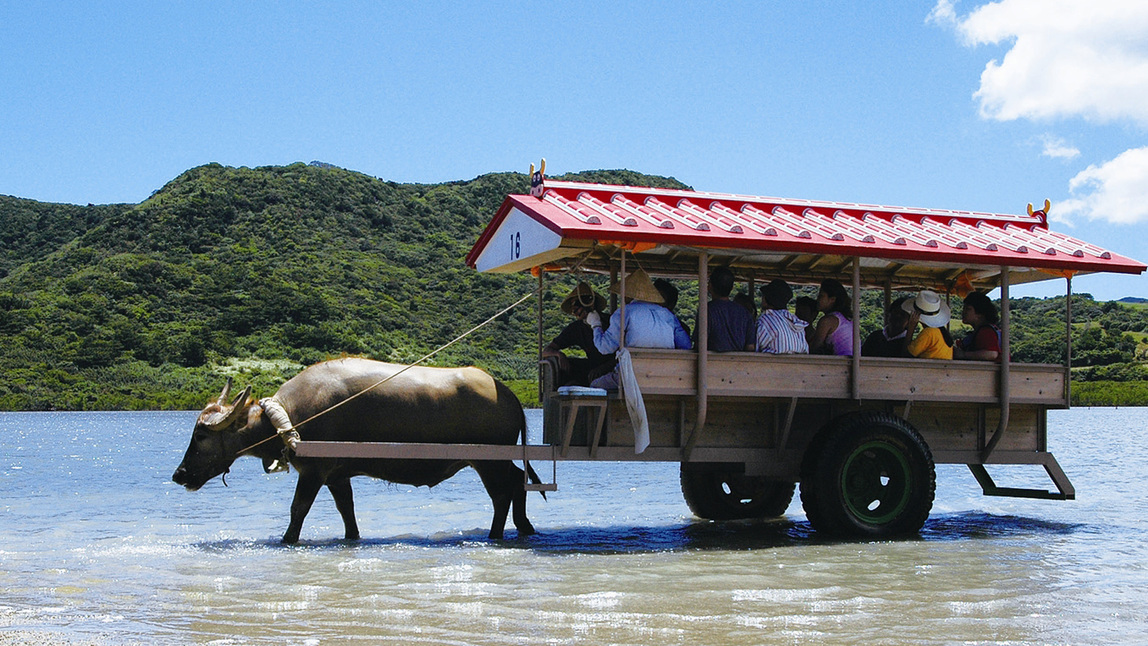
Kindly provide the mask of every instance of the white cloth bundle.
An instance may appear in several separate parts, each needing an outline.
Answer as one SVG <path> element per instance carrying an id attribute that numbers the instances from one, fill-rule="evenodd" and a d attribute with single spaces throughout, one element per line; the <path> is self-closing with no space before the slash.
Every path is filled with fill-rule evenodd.
<path id="1" fill-rule="evenodd" d="M 632 364 L 630 354 L 625 347 L 617 351 L 617 371 L 621 382 L 626 403 L 634 431 L 635 447 L 635 453 L 640 454 L 650 445 L 649 430 L 646 410 L 635 373 Z"/>

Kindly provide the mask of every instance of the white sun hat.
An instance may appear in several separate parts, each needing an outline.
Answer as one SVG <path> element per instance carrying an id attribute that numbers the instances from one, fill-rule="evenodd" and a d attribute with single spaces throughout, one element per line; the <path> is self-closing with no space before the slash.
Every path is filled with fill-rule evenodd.
<path id="1" fill-rule="evenodd" d="M 906 300 L 902 306 L 905 311 L 911 314 L 915 312 L 920 313 L 920 322 L 930 327 L 942 327 L 950 321 L 951 313 L 949 306 L 944 302 L 936 292 L 929 290 L 923 290 L 913 299 Z"/>

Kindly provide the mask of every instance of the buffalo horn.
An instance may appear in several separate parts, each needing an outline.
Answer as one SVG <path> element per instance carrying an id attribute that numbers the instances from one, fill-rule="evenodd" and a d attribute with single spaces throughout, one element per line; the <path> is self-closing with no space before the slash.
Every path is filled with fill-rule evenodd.
<path id="1" fill-rule="evenodd" d="M 230 392 L 232 385 L 232 378 L 229 376 L 223 389 L 219 397 L 216 402 L 218 406 L 223 407 L 227 402 Z"/>
<path id="2" fill-rule="evenodd" d="M 204 423 L 209 430 L 220 431 L 227 429 L 246 411 L 246 402 L 252 390 L 252 386 L 248 385 L 232 403 L 222 411 L 211 415 L 204 419 Z M 228 389 L 225 388 L 225 394 Z"/>

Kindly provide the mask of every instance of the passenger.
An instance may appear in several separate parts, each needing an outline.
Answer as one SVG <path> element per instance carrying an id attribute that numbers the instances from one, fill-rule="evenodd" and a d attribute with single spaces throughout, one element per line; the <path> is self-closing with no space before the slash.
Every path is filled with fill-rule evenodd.
<path id="1" fill-rule="evenodd" d="M 805 334 L 807 343 L 812 343 L 815 327 L 814 322 L 817 317 L 817 301 L 811 297 L 805 296 L 796 298 L 794 312 L 797 318 L 806 322 Z"/>
<path id="2" fill-rule="evenodd" d="M 813 298 L 806 296 L 801 296 L 796 299 L 794 313 L 798 319 L 805 321 L 811 329 L 818 313 L 817 305 L 817 301 Z"/>
<path id="3" fill-rule="evenodd" d="M 579 282 L 562 303 L 560 307 L 561 311 L 575 317 L 542 351 L 542 357 L 556 357 L 558 372 L 556 378 L 558 386 L 571 385 L 588 386 L 591 379 L 602 374 L 596 369 L 611 362 L 613 358 L 598 351 L 594 344 L 593 329 L 585 322 L 589 312 L 603 313 L 606 307 L 606 299 L 594 291 L 592 287 L 584 282 Z M 585 352 L 586 358 L 568 357 L 562 351 L 568 348 L 578 348 Z"/>
<path id="4" fill-rule="evenodd" d="M 676 307 L 679 295 L 679 290 L 669 281 L 662 278 L 654 280 L 654 286 L 662 296 L 664 300 L 663 305 L 674 314 L 680 324 L 688 336 L 690 335 L 690 328 L 676 315 Z"/>
<path id="5" fill-rule="evenodd" d="M 808 324 L 788 311 L 788 303 L 792 296 L 792 290 L 784 280 L 774 280 L 760 289 L 763 311 L 756 323 L 756 351 L 775 354 L 808 354 L 808 346 L 805 333 Z"/>
<path id="6" fill-rule="evenodd" d="M 757 314 L 756 306 L 753 298 L 746 292 L 740 291 L 731 298 L 736 303 L 746 308 L 750 313 L 752 318 L 756 318 Z"/>
<path id="7" fill-rule="evenodd" d="M 730 297 L 735 281 L 734 273 L 728 267 L 718 267 L 710 274 L 709 283 L 713 297 L 708 304 L 708 330 L 707 349 L 714 352 L 749 351 L 754 350 L 754 322 L 752 314 L 742 306 L 732 301 Z"/>
<path id="8" fill-rule="evenodd" d="M 950 309 L 934 291 L 923 290 L 913 299 L 906 300 L 903 304 L 903 309 L 910 315 L 907 328 L 908 350 L 911 356 L 919 358 L 938 359 L 953 359 L 952 339 L 947 327 L 951 314 Z M 919 323 L 925 325 L 920 334 L 915 334 Z"/>
<path id="9" fill-rule="evenodd" d="M 999 362 L 1001 358 L 1001 331 L 997 324 L 999 317 L 996 306 L 986 294 L 979 292 L 972 292 L 964 300 L 964 306 L 962 314 L 962 322 L 973 327 L 973 331 L 957 342 L 954 348 L 954 356 L 958 359 L 993 361 Z"/>
<path id="10" fill-rule="evenodd" d="M 625 306 L 625 342 L 627 347 L 691 349 L 691 344 L 689 336 L 674 315 L 662 305 L 664 298 L 654 286 L 645 270 L 638 269 L 625 279 L 627 302 Z M 619 350 L 622 330 L 622 307 L 611 315 L 608 328 L 604 329 L 600 313 L 592 312 L 587 315 L 586 321 L 593 329 L 594 346 L 603 354 L 611 354 Z M 618 386 L 618 374 L 615 370 L 592 381 L 590 386 L 615 390 Z M 617 294 L 620 285 L 616 284 L 610 290 Z"/>
<path id="11" fill-rule="evenodd" d="M 905 303 L 911 297 L 901 297 L 892 302 L 886 312 L 886 324 L 880 329 L 874 331 L 867 337 L 862 346 L 862 356 L 889 357 L 894 358 L 911 356 L 908 351 L 908 326 L 910 315 L 904 308 Z"/>
<path id="12" fill-rule="evenodd" d="M 817 300 L 818 310 L 823 313 L 817 324 L 810 346 L 810 352 L 843 356 L 853 356 L 853 338 L 852 303 L 844 287 L 838 280 L 826 279 L 821 284 Z"/>

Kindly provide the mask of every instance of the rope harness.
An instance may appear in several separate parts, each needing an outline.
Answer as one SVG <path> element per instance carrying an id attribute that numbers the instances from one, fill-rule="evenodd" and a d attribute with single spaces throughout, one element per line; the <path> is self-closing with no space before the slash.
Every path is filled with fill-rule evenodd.
<path id="1" fill-rule="evenodd" d="M 271 405 L 264 407 L 276 428 L 278 432 L 239 451 L 237 457 L 277 437 L 282 438 L 287 447 L 294 448 L 293 443 L 300 440 L 296 429 L 334 410 L 398 376 L 409 369 L 418 365 L 475 332 L 538 293 L 540 289 L 536 288 L 511 305 L 507 307 L 443 345 L 402 368 L 388 377 L 382 379 L 341 401 L 292 426 L 290 420 L 286 419 L 286 427 L 279 426 L 285 419 L 278 419 L 282 412 L 282 418 L 286 418 L 286 414 L 281 405 L 272 397 L 261 401 L 261 405 L 270 400 Z"/>

